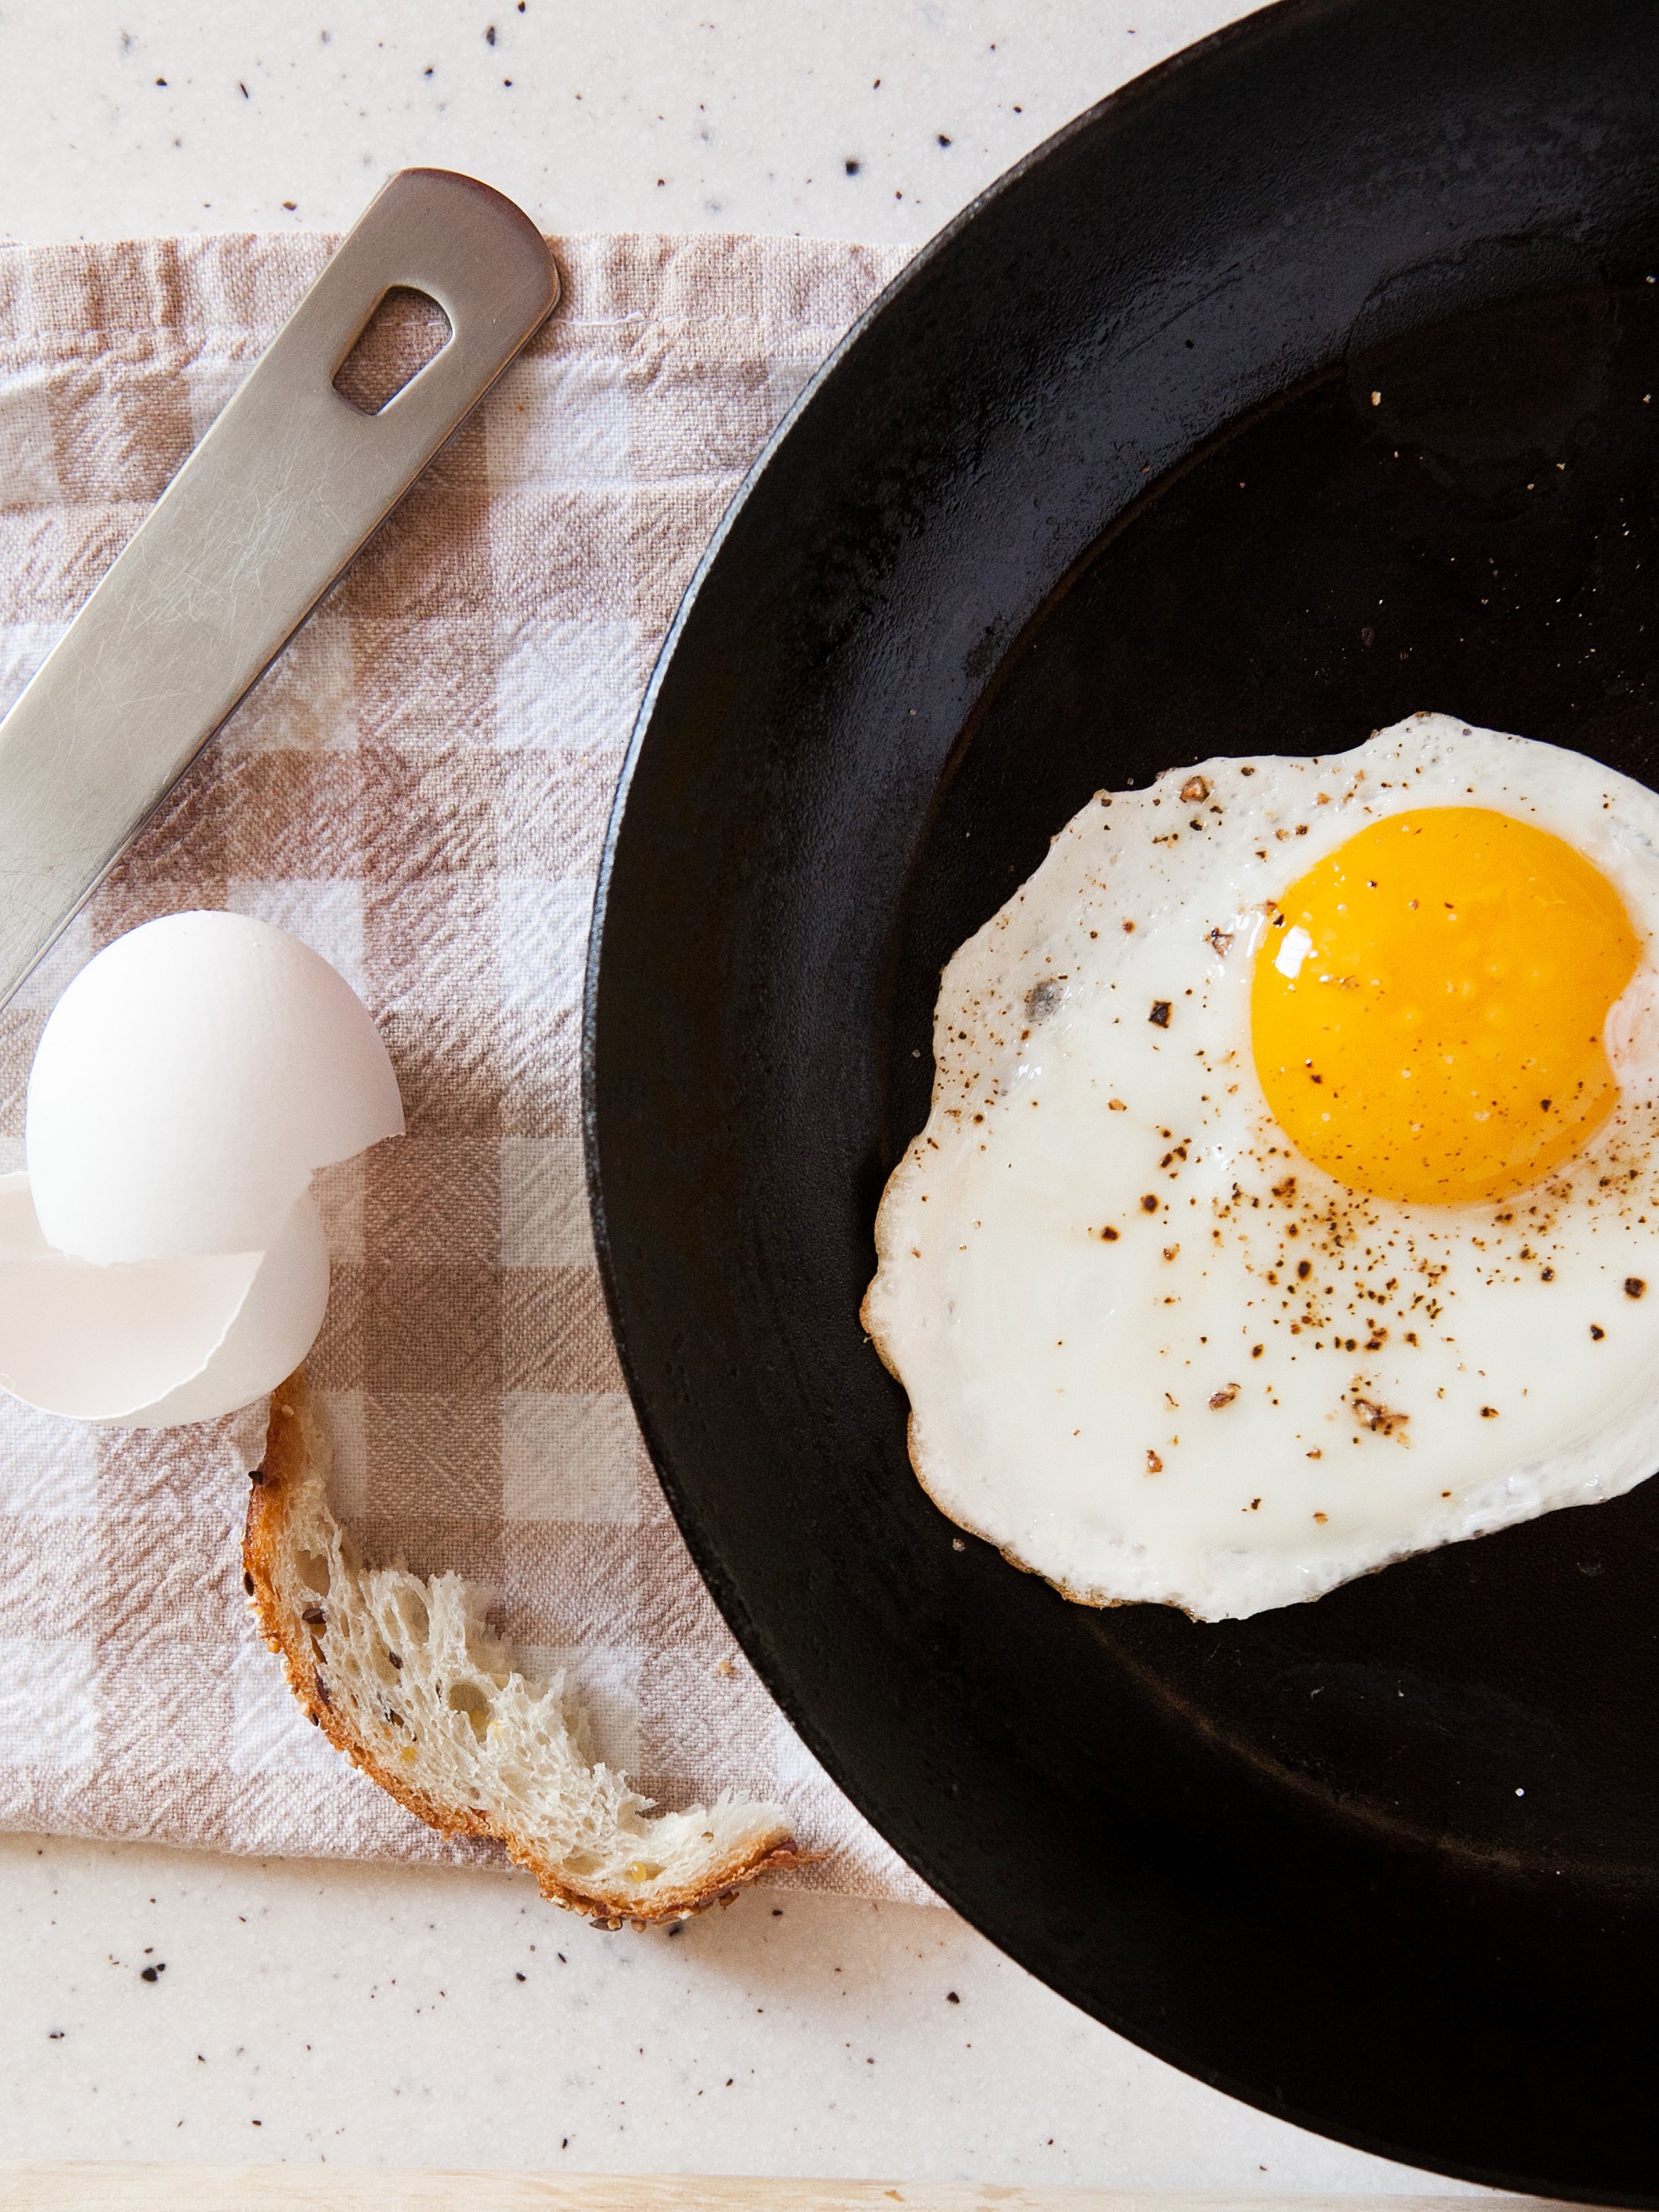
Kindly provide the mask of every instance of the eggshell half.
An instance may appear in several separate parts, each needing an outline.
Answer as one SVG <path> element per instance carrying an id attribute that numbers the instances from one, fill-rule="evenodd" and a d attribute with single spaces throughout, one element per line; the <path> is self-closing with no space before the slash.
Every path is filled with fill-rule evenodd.
<path id="1" fill-rule="evenodd" d="M 46 1023 L 28 1080 L 25 1153 L 40 1232 L 58 1252 L 104 1264 L 185 1256 L 246 1255 L 274 1248 L 313 1171 L 404 1129 L 396 1078 L 372 1017 L 334 968 L 289 933 L 250 917 L 207 910 L 168 916 L 140 927 L 107 946 L 70 983 Z"/>
<path id="2" fill-rule="evenodd" d="M 0 1386 L 24 1402 L 51 1413 L 94 1422 L 141 1426 L 216 1418 L 258 1397 L 296 1366 L 320 1327 L 327 1297 L 328 1261 L 320 1221 L 308 1195 L 298 1200 L 270 1249 L 100 1266 L 52 1250 L 41 1232 L 26 1173 L 0 1176 Z"/>
<path id="3" fill-rule="evenodd" d="M 315 1204 L 306 1194 L 294 1206 L 282 1235 L 266 1253 L 242 1304 L 223 1338 L 203 1370 L 145 1407 L 121 1417 L 121 1425 L 157 1428 L 220 1418 L 265 1395 L 299 1367 L 321 1328 L 329 1292 L 329 1261 L 325 1235 Z M 142 1263 L 160 1269 L 189 1263 L 170 1261 Z"/>

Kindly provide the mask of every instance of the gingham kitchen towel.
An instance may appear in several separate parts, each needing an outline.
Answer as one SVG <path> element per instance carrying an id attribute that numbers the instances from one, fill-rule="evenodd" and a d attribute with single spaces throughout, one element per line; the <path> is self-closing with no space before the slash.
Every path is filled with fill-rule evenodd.
<path id="1" fill-rule="evenodd" d="M 657 1491 L 625 1398 L 590 1248 L 579 1145 L 578 1006 L 592 878 L 611 792 L 639 696 L 679 594 L 738 478 L 817 361 L 904 257 L 891 250 L 784 240 L 634 238 L 566 240 L 561 308 L 208 752 L 23 997 L 0 1016 L 0 1168 L 21 1164 L 24 1081 L 44 1015 L 76 968 L 111 937 L 165 911 L 224 906 L 293 929 L 341 969 L 372 1007 L 397 1062 L 410 1133 L 324 1179 L 334 1263 L 330 1316 L 309 1365 L 337 1432 L 339 1507 L 368 1555 L 459 1571 L 498 1592 L 502 1625 L 529 1661 L 573 1670 L 603 1752 L 665 1806 L 730 1787 L 781 1796 L 828 1863 L 798 1879 L 886 1895 L 926 1895 L 827 1781 L 744 1663 L 705 1594 Z M 0 1826 L 270 1854 L 479 1859 L 485 1847 L 442 1843 L 343 1762 L 302 1719 L 244 1609 L 237 1547 L 258 1420 L 152 1435 L 95 1432 L 0 1402 Z M 0 250 L 0 706 L 9 702 L 325 259 L 328 240 L 237 238 Z"/>

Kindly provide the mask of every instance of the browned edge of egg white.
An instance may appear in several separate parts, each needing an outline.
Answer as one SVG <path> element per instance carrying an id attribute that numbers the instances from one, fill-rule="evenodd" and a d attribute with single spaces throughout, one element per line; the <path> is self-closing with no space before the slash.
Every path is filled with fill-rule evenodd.
<path id="1" fill-rule="evenodd" d="M 1033 1565 L 1012 1547 L 997 1546 L 1000 1556 L 1015 1569 L 1047 1583 L 1067 1601 L 1097 1610 L 1112 1609 L 1142 1601 L 1103 1595 L 1079 1589 Z M 989 1541 L 939 1496 L 929 1481 L 918 1445 L 919 1419 L 913 1407 L 908 1413 L 906 1431 L 907 1455 L 918 1483 L 933 1504 L 949 1522 L 981 1541 Z M 868 1289 L 860 1307 L 860 1323 L 888 1372 L 903 1387 L 903 1378 L 879 1332 L 873 1326 Z M 1175 1601 L 1161 1601 L 1195 1620 L 1201 1618 Z"/>
<path id="2" fill-rule="evenodd" d="M 1197 1623 L 1207 1623 L 1212 1617 L 1197 1613 L 1176 1599 L 1143 1600 L 1108 1595 L 1078 1589 L 1033 1564 L 1011 1546 L 997 1545 L 1000 1556 L 1016 1569 L 1046 1583 L 1068 1601 L 1097 1611 L 1141 1603 L 1161 1604 Z M 918 1444 L 919 1419 L 911 1407 L 906 1423 L 906 1452 L 916 1480 L 928 1498 L 945 1519 L 981 1541 L 991 1541 L 937 1494 L 927 1478 Z M 878 1333 L 872 1328 L 868 1291 L 860 1307 L 860 1322 L 886 1370 L 903 1386 L 903 1378 Z M 1443 1539 L 1402 1551 L 1355 1572 L 1345 1580 L 1359 1580 L 1427 1552 L 1443 1547 Z M 1316 1599 L 1297 1598 L 1285 1603 L 1316 1602 Z"/>
<path id="3" fill-rule="evenodd" d="M 791 1836 L 753 1845 L 718 1869 L 700 1887 L 668 1893 L 642 1908 L 638 1899 L 574 1885 L 521 1838 L 483 1808 L 443 1804 L 414 1788 L 379 1763 L 359 1735 L 345 1705 L 330 1701 L 319 1683 L 306 1626 L 277 1597 L 275 1569 L 283 1545 L 294 1482 L 308 1467 L 306 1422 L 310 1392 L 302 1370 L 290 1376 L 272 1395 L 264 1460 L 252 1474 L 243 1545 L 244 1585 L 269 1649 L 281 1656 L 290 1687 L 308 1718 L 343 1755 L 409 1812 L 442 1834 L 488 1838 L 503 1844 L 511 1861 L 532 1874 L 543 1898 L 611 1929 L 678 1922 L 717 1903 L 726 1905 L 763 1874 L 816 1863 L 823 1853 L 800 1850 Z"/>

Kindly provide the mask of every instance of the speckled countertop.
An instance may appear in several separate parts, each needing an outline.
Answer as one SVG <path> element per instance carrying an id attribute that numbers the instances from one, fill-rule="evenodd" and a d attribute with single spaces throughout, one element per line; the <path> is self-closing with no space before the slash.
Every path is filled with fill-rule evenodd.
<path id="1" fill-rule="evenodd" d="M 7 94 L 0 151 L 0 234 L 33 241 L 205 228 L 343 228 L 390 169 L 423 162 L 474 170 L 515 198 L 550 230 L 734 228 L 917 243 L 1064 120 L 1123 81 L 1248 9 L 1224 0 L 399 0 L 396 8 L 354 0 L 192 7 L 174 0 L 16 0 L 0 14 L 0 79 Z"/>
<path id="2" fill-rule="evenodd" d="M 0 1837 L 0 1951 L 8 1969 L 0 2033 L 0 2156 L 276 2160 L 927 2178 L 1281 2191 L 1415 2190 L 1423 2179 L 1270 2121 L 1148 2058 L 1051 1996 L 943 1910 L 811 1895 L 753 1896 L 673 1936 L 605 1935 L 550 1911 L 516 1877 L 295 1863 L 256 1863 Z M 205 228 L 345 228 L 388 170 L 422 161 L 472 170 L 513 194 L 550 230 L 723 228 L 918 242 L 1072 112 L 1239 11 L 1219 0 L 434 0 L 200 9 L 179 0 L 17 0 L 0 13 L 0 234 L 30 242 Z"/>
<path id="3" fill-rule="evenodd" d="M 346 2163 L 1054 2181 L 1143 2187 L 1379 2191 L 1424 2186 L 1407 2171 L 1318 2141 L 1197 2085 L 1076 2014 L 942 1909 L 759 1891 L 673 1936 L 605 1932 L 541 1905 L 527 1882 L 511 1875 L 216 1859 L 162 1850 L 0 1837 L 0 1943 L 9 1994 L 0 2027 L 0 2156 L 327 2160 Z"/>

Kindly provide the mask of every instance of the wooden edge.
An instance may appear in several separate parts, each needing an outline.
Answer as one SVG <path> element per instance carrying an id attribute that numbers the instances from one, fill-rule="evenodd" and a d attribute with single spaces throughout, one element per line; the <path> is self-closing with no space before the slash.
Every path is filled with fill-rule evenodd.
<path id="1" fill-rule="evenodd" d="M 1468 2212 L 1470 2197 L 1123 2191 L 965 2183 L 895 2183 L 710 2176 L 585 2176 L 309 2166 L 204 2166 L 40 2160 L 0 2164 L 0 2212 L 892 2212 L 896 2205 L 912 2212 Z M 1565 2212 L 1558 2202 L 1480 2193 L 1484 2212 Z"/>

